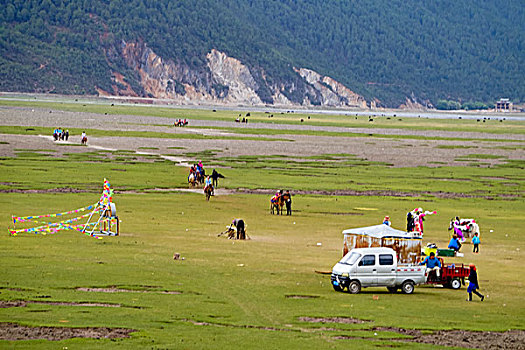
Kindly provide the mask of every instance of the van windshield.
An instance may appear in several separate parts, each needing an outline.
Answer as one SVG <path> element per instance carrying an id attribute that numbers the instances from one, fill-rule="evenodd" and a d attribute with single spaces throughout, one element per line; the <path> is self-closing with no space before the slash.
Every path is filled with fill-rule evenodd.
<path id="1" fill-rule="evenodd" d="M 356 252 L 350 252 L 343 257 L 340 262 L 341 263 L 349 265 L 353 265 L 361 256 L 362 255 Z"/>

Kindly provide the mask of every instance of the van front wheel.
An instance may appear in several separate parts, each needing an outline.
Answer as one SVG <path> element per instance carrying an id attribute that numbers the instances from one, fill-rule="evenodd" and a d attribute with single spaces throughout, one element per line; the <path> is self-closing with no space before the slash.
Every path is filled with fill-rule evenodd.
<path id="1" fill-rule="evenodd" d="M 414 290 L 414 283 L 411 281 L 405 281 L 402 285 L 401 290 L 402 288 L 403 293 L 408 294 L 412 294 Z"/>
<path id="2" fill-rule="evenodd" d="M 349 292 L 352 294 L 358 294 L 361 290 L 361 286 L 359 282 L 359 281 L 354 280 L 352 281 L 351 281 L 348 287 Z"/>

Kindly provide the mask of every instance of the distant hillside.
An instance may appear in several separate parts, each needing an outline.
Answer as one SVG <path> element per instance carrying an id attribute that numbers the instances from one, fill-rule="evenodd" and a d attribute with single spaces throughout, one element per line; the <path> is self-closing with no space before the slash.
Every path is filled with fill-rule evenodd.
<path id="1" fill-rule="evenodd" d="M 384 106 L 395 107 L 405 104 L 435 105 L 440 100 L 491 102 L 505 96 L 516 102 L 525 102 L 525 7 L 522 0 L 494 1 L 445 0 L 441 1 L 362 0 L 346 1 L 298 0 L 148 0 L 76 1 L 54 0 L 4 0 L 0 10 L 0 91 L 46 92 L 69 94 L 107 94 L 164 97 L 186 102 L 193 100 L 221 103 L 322 105 L 327 106 Z"/>

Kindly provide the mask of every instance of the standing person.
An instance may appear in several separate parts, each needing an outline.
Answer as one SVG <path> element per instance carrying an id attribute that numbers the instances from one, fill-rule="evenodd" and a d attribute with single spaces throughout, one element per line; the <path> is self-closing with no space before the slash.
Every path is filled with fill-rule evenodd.
<path id="1" fill-rule="evenodd" d="M 479 249 L 480 239 L 478 234 L 477 231 L 474 235 L 473 239 L 472 237 L 473 249 L 473 253 L 479 253 Z"/>
<path id="2" fill-rule="evenodd" d="M 470 273 L 468 278 L 469 282 L 469 287 L 468 285 L 467 291 L 469 296 L 467 300 L 468 301 L 472 301 L 472 293 L 476 294 L 479 298 L 480 296 L 480 301 L 484 301 L 484 295 L 481 294 L 476 290 L 480 288 L 479 285 L 477 273 L 477 270 L 474 264 L 469 264 L 470 269 Z"/>
<path id="3" fill-rule="evenodd" d="M 64 134 L 64 138 L 67 142 L 68 141 L 69 135 L 69 131 L 70 130 L 66 129 Z"/>
<path id="4" fill-rule="evenodd" d="M 432 215 L 438 213 L 435 211 L 425 211 L 424 213 L 422 208 L 416 208 L 410 213 L 412 217 L 414 222 L 413 225 L 413 231 L 420 232 L 422 235 L 424 231 L 423 225 L 424 219 L 424 217 L 428 215 Z"/>
<path id="5" fill-rule="evenodd" d="M 213 169 L 211 177 L 212 179 L 212 183 L 214 187 L 218 187 L 218 178 L 224 178 L 224 176 L 216 171 L 217 170 Z"/>
<path id="6" fill-rule="evenodd" d="M 244 240 L 246 237 L 245 228 L 245 224 L 243 220 L 241 219 L 235 219 L 232 221 L 232 225 L 233 225 L 236 227 L 237 233 L 236 239 L 240 239 Z"/>
<path id="7" fill-rule="evenodd" d="M 413 232 L 415 227 L 414 220 L 414 212 L 408 212 L 407 215 L 407 232 Z"/>
<path id="8" fill-rule="evenodd" d="M 391 226 L 391 223 L 389 219 L 389 216 L 385 216 L 383 223 L 384 224 L 390 226 Z"/>
<path id="9" fill-rule="evenodd" d="M 292 215 L 292 209 L 291 205 L 292 205 L 291 195 L 289 191 L 290 190 L 286 190 L 285 195 L 284 193 L 283 197 L 285 201 L 285 202 L 287 213 L 286 215 Z"/>

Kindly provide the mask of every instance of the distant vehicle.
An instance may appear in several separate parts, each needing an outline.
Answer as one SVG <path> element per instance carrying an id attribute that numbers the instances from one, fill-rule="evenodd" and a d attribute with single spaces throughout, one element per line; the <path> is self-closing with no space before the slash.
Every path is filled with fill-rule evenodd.
<path id="1" fill-rule="evenodd" d="M 346 287 L 349 293 L 356 294 L 360 292 L 362 288 L 371 287 L 387 287 L 388 290 L 393 293 L 400 289 L 404 294 L 412 294 L 416 285 L 425 283 L 426 278 L 425 273 L 425 266 L 411 265 L 398 265 L 396 253 L 392 248 L 379 247 L 377 248 L 361 248 L 353 249 L 348 253 L 332 268 L 331 281 L 334 290 L 339 291 L 343 291 Z"/>

